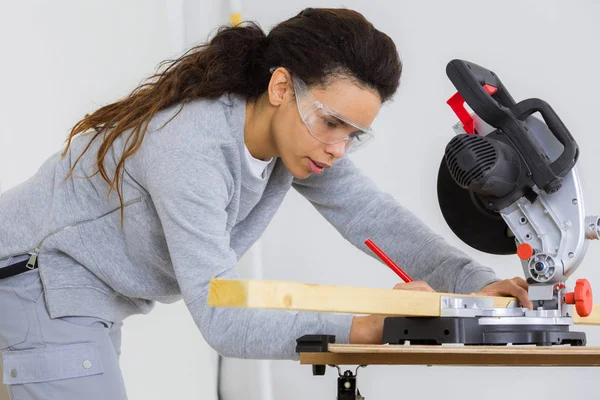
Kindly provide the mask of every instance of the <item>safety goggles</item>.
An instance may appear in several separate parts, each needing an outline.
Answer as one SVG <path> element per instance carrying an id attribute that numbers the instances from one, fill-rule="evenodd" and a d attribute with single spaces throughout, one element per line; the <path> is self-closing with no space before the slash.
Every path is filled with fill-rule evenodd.
<path id="1" fill-rule="evenodd" d="M 301 79 L 296 76 L 292 75 L 292 78 L 298 110 L 302 120 L 313 137 L 324 144 L 334 144 L 342 142 L 346 142 L 345 152 L 353 152 L 361 148 L 374 137 L 371 128 L 364 127 L 348 119 L 321 103 L 312 93 L 309 88 Z"/>

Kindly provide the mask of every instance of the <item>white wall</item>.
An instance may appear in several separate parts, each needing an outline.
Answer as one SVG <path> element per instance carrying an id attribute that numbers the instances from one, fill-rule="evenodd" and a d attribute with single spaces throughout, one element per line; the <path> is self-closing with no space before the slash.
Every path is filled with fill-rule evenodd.
<path id="1" fill-rule="evenodd" d="M 70 128 L 85 114 L 126 94 L 152 73 L 162 60 L 172 58 L 189 45 L 187 37 L 206 36 L 213 24 L 228 21 L 217 2 L 205 8 L 197 1 L 174 0 L 96 1 L 57 0 L 53 1 L 22 1 L 0 0 L 0 179 L 3 191 L 30 177 L 48 156 L 60 149 Z M 183 303 L 179 302 L 168 306 L 160 305 L 149 315 L 132 317 L 124 322 L 121 363 L 130 399 L 144 400 L 176 398 L 195 399 L 213 399 L 216 394 L 216 355 L 204 341 Z M 191 21 L 185 26 L 184 16 Z"/>
<path id="2" fill-rule="evenodd" d="M 366 150 L 353 156 L 356 163 L 384 190 L 392 194 L 450 242 L 496 270 L 499 276 L 507 278 L 523 274 L 517 257 L 487 255 L 467 247 L 454 236 L 441 216 L 436 197 L 437 170 L 446 144 L 454 134 L 451 127 L 457 120 L 444 101 L 455 91 L 445 74 L 446 63 L 453 58 L 468 59 L 495 71 L 515 98 L 540 97 L 553 106 L 577 140 L 581 150 L 580 163 L 588 214 L 600 213 L 600 190 L 594 178 L 597 169 L 596 150 L 600 144 L 597 126 L 600 60 L 598 51 L 600 3 L 590 0 L 569 1 L 529 0 L 482 1 L 472 0 L 436 1 L 411 1 L 359 0 L 309 2 L 300 0 L 280 1 L 275 8 L 270 0 L 255 0 L 244 2 L 244 18 L 257 20 L 266 29 L 308 7 L 336 7 L 341 5 L 358 10 L 396 42 L 404 63 L 401 88 L 394 102 L 384 107 L 374 126 L 378 137 Z M 366 398 L 488 399 L 527 398 L 532 400 L 572 396 L 588 399 L 599 397 L 596 380 L 598 372 L 591 368 L 475 368 L 400 366 L 370 366 L 359 371 L 359 387 Z M 392 288 L 398 278 L 386 267 L 352 247 L 298 194 L 291 192 L 262 239 L 263 269 L 260 274 L 266 279 L 291 280 L 317 283 Z M 312 377 L 310 368 L 290 361 L 273 361 L 271 365 L 271 388 L 260 388 L 258 379 L 246 378 L 235 393 L 248 393 L 248 398 L 262 398 L 252 394 L 271 391 L 274 399 L 331 399 L 335 397 L 336 371 L 330 367 L 325 377 Z M 600 287 L 600 271 L 595 267 L 600 255 L 600 243 L 591 243 L 587 257 L 575 276 L 589 278 L 593 286 Z M 242 370 L 252 374 L 253 361 L 228 360 L 230 375 L 224 377 L 224 384 L 240 383 L 234 374 Z M 589 345 L 600 346 L 600 333 L 596 327 L 576 327 L 587 332 Z"/>

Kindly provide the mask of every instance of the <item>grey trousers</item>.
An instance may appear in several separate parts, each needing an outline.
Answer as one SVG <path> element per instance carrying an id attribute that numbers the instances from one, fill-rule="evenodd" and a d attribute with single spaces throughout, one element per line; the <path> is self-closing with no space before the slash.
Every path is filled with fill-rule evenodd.
<path id="1" fill-rule="evenodd" d="M 52 399 L 69 400 L 121 400 L 127 397 L 119 362 L 122 323 L 113 323 L 99 318 L 85 317 L 70 317 L 50 319 L 46 306 L 38 269 L 0 280 L 0 347 L 4 374 L 3 381 L 8 387 L 10 397 L 14 400 L 48 400 Z"/>

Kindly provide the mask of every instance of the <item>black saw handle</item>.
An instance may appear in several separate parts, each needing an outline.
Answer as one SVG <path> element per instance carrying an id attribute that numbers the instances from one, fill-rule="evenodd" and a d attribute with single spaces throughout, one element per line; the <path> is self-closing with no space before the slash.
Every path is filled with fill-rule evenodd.
<path id="1" fill-rule="evenodd" d="M 579 154 L 578 145 L 560 118 L 547 102 L 539 99 L 529 99 L 516 103 L 499 78 L 494 72 L 471 62 L 456 59 L 449 62 L 446 68 L 447 75 L 467 104 L 472 108 L 475 113 L 487 123 L 505 133 L 521 154 L 531 170 L 533 180 L 537 186 L 548 193 L 552 193 L 560 188 L 562 178 L 572 169 L 576 162 Z M 549 130 L 564 147 L 563 152 L 552 164 L 545 154 L 540 154 L 527 133 L 527 126 L 522 122 L 536 112 L 540 112 Z M 486 92 L 482 86 L 486 84 L 496 87 L 497 91 L 491 95 Z"/>
<path id="2" fill-rule="evenodd" d="M 495 73 L 476 64 L 469 62 L 455 59 L 448 63 L 446 70 L 448 76 L 458 91 L 466 102 L 473 110 L 477 115 L 489 124 L 494 127 L 507 116 L 510 107 L 516 105 L 514 100 Z M 483 85 L 486 84 L 496 87 L 497 91 L 493 97 L 484 90 Z"/>

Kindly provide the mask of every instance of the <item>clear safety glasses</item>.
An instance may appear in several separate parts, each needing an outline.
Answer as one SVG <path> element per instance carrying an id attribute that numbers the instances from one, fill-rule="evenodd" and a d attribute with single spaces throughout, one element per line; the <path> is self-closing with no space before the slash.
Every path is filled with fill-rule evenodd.
<path id="1" fill-rule="evenodd" d="M 296 76 L 292 76 L 292 78 L 298 110 L 302 120 L 313 137 L 324 144 L 334 144 L 342 142 L 346 143 L 345 152 L 353 152 L 361 148 L 373 139 L 373 134 L 371 128 L 364 127 L 348 119 L 321 103 L 312 93 L 309 88 L 301 79 Z"/>

